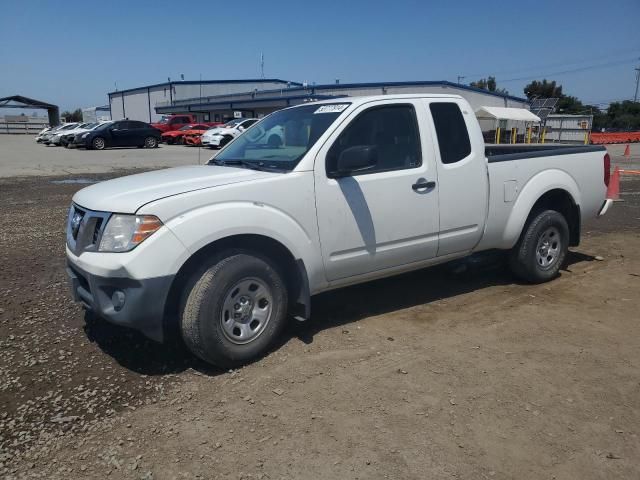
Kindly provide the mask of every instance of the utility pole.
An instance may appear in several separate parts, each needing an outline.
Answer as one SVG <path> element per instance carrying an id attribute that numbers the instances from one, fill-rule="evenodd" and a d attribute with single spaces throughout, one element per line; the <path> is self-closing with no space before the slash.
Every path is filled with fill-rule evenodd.
<path id="1" fill-rule="evenodd" d="M 640 67 L 636 67 L 635 69 L 636 73 L 636 84 L 634 98 L 634 102 L 637 102 L 638 100 L 638 93 L 640 81 Z"/>
<path id="2" fill-rule="evenodd" d="M 261 53 L 261 60 L 260 64 L 261 70 L 261 79 L 264 79 L 264 53 Z"/>

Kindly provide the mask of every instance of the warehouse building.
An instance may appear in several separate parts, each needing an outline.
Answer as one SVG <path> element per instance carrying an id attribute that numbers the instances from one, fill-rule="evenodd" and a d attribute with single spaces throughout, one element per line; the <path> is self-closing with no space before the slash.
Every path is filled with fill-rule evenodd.
<path id="1" fill-rule="evenodd" d="M 109 93 L 112 119 L 128 118 L 145 121 L 156 121 L 166 114 L 195 114 L 199 121 L 222 121 L 236 117 L 260 117 L 282 108 L 310 101 L 357 96 L 392 94 L 458 94 L 467 100 L 475 111 L 484 106 L 528 108 L 528 99 L 511 96 L 445 81 L 426 81 L 311 85 L 276 79 L 259 80 L 236 80 L 171 82 Z"/>
<path id="2" fill-rule="evenodd" d="M 302 84 L 276 79 L 249 79 L 245 80 L 214 80 L 192 81 L 173 81 L 112 92 L 108 93 L 111 118 L 115 120 L 126 118 L 148 122 L 156 122 L 160 120 L 163 112 L 157 112 L 157 107 L 187 101 L 194 102 L 202 98 L 223 96 L 258 90 L 267 90 L 299 86 Z"/>

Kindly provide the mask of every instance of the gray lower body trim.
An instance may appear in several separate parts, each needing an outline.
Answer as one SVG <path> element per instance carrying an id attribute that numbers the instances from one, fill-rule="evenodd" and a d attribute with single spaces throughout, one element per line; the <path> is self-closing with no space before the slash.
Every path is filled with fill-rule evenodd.
<path id="1" fill-rule="evenodd" d="M 116 278 L 102 277 L 84 272 L 75 265 L 69 264 L 66 269 L 70 282 L 74 300 L 82 303 L 84 307 L 111 323 L 135 329 L 151 339 L 160 342 L 164 341 L 164 318 L 166 301 L 174 276 L 169 276 L 138 280 L 126 278 Z M 118 305 L 117 297 L 124 298 L 122 305 Z"/>

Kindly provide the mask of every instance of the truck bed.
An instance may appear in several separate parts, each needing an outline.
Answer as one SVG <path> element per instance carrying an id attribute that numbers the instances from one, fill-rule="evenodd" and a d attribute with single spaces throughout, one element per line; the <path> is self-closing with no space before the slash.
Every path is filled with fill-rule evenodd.
<path id="1" fill-rule="evenodd" d="M 570 145 L 548 144 L 529 144 L 521 145 L 485 145 L 485 154 L 489 163 L 540 157 L 564 155 L 601 151 L 607 150 L 601 145 Z"/>
<path id="2" fill-rule="evenodd" d="M 556 188 L 568 191 L 572 196 L 579 207 L 582 218 L 593 218 L 602 204 L 606 189 L 603 179 L 603 159 L 607 150 L 602 146 L 544 145 L 486 145 L 485 150 L 488 161 L 488 169 L 490 190 L 487 220 L 484 235 L 477 249 L 495 248 L 506 249 L 511 248 L 517 239 L 532 204 L 544 191 Z"/>

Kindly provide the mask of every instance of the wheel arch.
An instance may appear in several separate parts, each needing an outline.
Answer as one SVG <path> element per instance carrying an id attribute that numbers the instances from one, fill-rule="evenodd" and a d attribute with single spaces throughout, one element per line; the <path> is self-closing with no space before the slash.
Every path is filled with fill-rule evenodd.
<path id="1" fill-rule="evenodd" d="M 577 246 L 580 240 L 581 226 L 580 191 L 578 186 L 574 179 L 564 171 L 556 170 L 547 170 L 533 178 L 526 184 L 519 195 L 508 219 L 503 235 L 503 243 L 506 248 L 511 248 L 516 244 L 526 226 L 534 214 L 542 209 L 551 209 L 562 213 L 569 225 L 570 235 L 569 246 Z"/>
<path id="2" fill-rule="evenodd" d="M 233 250 L 243 250 L 256 253 L 257 255 L 266 257 L 272 261 L 280 268 L 289 292 L 289 315 L 307 320 L 310 316 L 310 291 L 307 270 L 302 259 L 297 259 L 286 246 L 279 241 L 265 235 L 257 234 L 237 234 L 218 239 L 202 247 L 188 258 L 179 269 L 170 287 L 165 309 L 165 329 L 175 329 L 177 325 L 178 313 L 183 289 L 191 276 L 205 263 L 226 251 Z"/>

